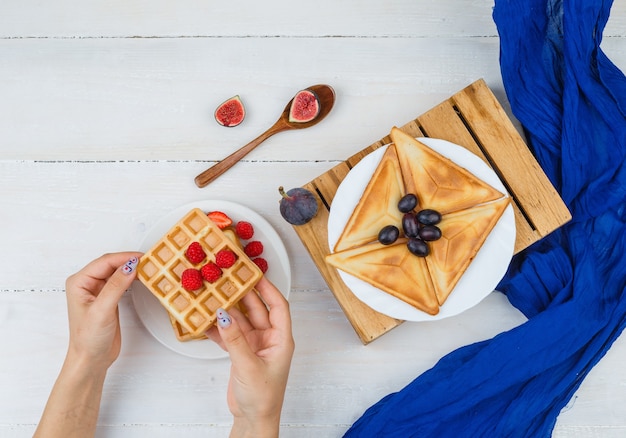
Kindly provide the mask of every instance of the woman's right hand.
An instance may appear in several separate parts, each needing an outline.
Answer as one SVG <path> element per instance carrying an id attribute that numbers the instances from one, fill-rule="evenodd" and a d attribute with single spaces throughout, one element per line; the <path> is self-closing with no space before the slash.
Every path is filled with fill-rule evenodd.
<path id="1" fill-rule="evenodd" d="M 231 359 L 231 372 L 228 388 L 227 399 L 230 410 L 234 417 L 234 422 L 231 436 L 277 437 L 280 423 L 280 416 L 286 388 L 290 366 L 295 346 L 292 334 L 291 321 L 288 302 L 276 287 L 264 277 L 257 285 L 258 295 L 253 291 L 247 294 L 242 300 L 246 314 L 233 307 L 228 313 L 221 308 L 218 312 L 218 323 L 207 332 L 208 336 L 228 352 Z"/>

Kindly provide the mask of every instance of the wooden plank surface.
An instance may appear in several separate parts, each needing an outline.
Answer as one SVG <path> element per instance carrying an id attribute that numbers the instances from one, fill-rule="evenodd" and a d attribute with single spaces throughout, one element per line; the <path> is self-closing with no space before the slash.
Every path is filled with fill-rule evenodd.
<path id="1" fill-rule="evenodd" d="M 401 127 L 404 131 L 416 137 L 424 136 L 446 140 L 464 147 L 481 158 L 494 170 L 507 189 L 512 198 L 516 228 L 515 254 L 534 243 L 571 219 L 570 213 L 484 80 L 479 79 L 432 109 Z M 324 258 L 330 251 L 327 240 L 328 210 L 323 210 L 308 224 L 294 228 L 335 296 L 361 341 L 366 345 L 399 325 L 402 321 L 377 312 L 359 300 L 341 279 L 336 269 L 327 265 Z M 390 142 L 389 136 L 385 137 L 365 148 L 304 186 L 319 195 L 321 203 L 329 209 L 337 189 L 348 172 L 365 156 L 380 146 Z"/>
<path id="2" fill-rule="evenodd" d="M 493 0 L 462 2 L 455 0 L 324 0 L 293 8 L 293 2 L 245 0 L 235 3 L 189 0 L 58 0 L 3 0 L 0 4 L 0 240 L 5 251 L 0 252 L 0 324 L 4 333 L 0 340 L 0 437 L 31 438 L 67 348 L 67 323 L 64 278 L 104 251 L 136 249 L 157 221 L 181 205 L 198 200 L 223 199 L 243 204 L 258 212 L 272 224 L 288 249 L 292 273 L 291 308 L 296 346 L 282 417 L 281 438 L 341 437 L 365 409 L 385 395 L 397 391 L 454 349 L 498 335 L 525 322 L 525 318 L 498 292 L 460 315 L 435 322 L 406 322 L 364 347 L 294 229 L 277 212 L 277 186 L 294 187 L 313 181 L 389 131 L 391 126 L 427 112 L 479 77 L 483 77 L 510 116 L 498 63 L 498 35 L 492 19 Z M 123 336 L 122 353 L 108 374 L 96 437 L 152 438 L 165 437 L 228 437 L 232 420 L 225 398 L 229 368 L 228 360 L 203 361 L 174 354 L 159 343 L 138 320 L 129 291 L 119 304 Z M 584 381 L 571 402 L 557 418 L 554 438 L 626 437 L 626 339 L 622 336 Z M 330 118 L 305 132 L 277 135 L 211 185 L 199 191 L 192 177 L 268 128 L 297 88 L 318 82 L 332 83 L 339 96 Z M 601 46 L 618 66 L 626 68 L 626 0 L 615 0 Z M 214 106 L 238 92 L 250 109 L 243 125 L 228 130 L 213 123 Z M 335 169 L 335 177 L 341 180 L 349 166 Z M 33 269 L 33 257 L 47 260 Z"/>
<path id="3" fill-rule="evenodd" d="M 480 143 L 481 148 L 488 157 L 488 161 L 505 184 L 516 203 L 517 208 L 516 223 L 519 227 L 516 252 L 518 252 L 541 238 L 571 219 L 571 215 L 562 201 L 559 195 L 517 132 L 493 95 L 484 84 L 474 84 L 461 93 L 457 94 L 451 99 L 471 128 L 473 133 Z M 489 123 L 484 114 L 491 114 L 501 123 Z M 527 226 L 521 226 L 525 221 Z"/>

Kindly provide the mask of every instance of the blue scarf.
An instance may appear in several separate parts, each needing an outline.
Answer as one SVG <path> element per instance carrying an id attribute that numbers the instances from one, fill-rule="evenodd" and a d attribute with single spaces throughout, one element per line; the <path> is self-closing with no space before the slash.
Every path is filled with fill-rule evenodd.
<path id="1" fill-rule="evenodd" d="M 611 5 L 609 0 L 496 0 L 493 16 L 500 35 L 500 59 L 503 81 L 513 112 L 524 127 L 530 148 L 572 212 L 572 221 L 514 257 L 508 272 L 497 288 L 529 319 L 524 324 L 489 340 L 466 346 L 450 353 L 400 391 L 387 396 L 368 409 L 348 431 L 345 437 L 550 437 L 559 414 L 592 368 L 605 354 L 626 325 L 626 267 L 624 261 L 626 250 L 625 204 L 626 172 L 624 162 L 626 150 L 626 78 L 611 62 L 599 47 Z"/>

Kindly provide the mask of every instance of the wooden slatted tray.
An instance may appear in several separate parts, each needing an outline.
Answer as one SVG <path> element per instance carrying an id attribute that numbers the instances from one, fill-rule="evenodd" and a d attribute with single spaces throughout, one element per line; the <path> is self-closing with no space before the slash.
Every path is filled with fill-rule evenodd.
<path id="1" fill-rule="evenodd" d="M 516 232 L 515 253 L 519 252 L 548 234 L 571 219 L 569 211 L 528 148 L 486 83 L 481 79 L 400 128 L 411 135 L 444 139 L 462 146 L 480 157 L 493 168 L 511 195 L 515 212 Z M 336 269 L 326 264 L 324 258 L 329 252 L 327 237 L 327 225 L 329 210 L 338 186 L 350 170 L 365 156 L 377 148 L 390 142 L 390 137 L 384 137 L 303 186 L 319 196 L 320 205 L 325 206 L 309 224 L 293 227 L 296 231 L 362 342 L 367 344 L 403 322 L 384 315 L 372 309 L 357 298 L 343 282 Z"/>

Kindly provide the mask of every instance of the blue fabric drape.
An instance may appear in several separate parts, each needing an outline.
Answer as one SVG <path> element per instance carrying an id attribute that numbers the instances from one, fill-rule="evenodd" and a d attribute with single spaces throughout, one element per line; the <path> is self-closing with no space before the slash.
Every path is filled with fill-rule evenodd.
<path id="1" fill-rule="evenodd" d="M 572 212 L 572 221 L 516 256 L 498 288 L 529 319 L 524 324 L 490 339 L 453 351 L 397 393 L 390 394 L 368 409 L 346 433 L 346 437 L 546 437 L 552 433 L 557 417 L 591 369 L 604 355 L 626 325 L 626 270 L 622 259 L 626 249 L 625 210 L 626 171 L 624 165 L 626 149 L 626 78 L 599 48 L 612 2 L 599 0 L 496 0 L 493 15 L 500 37 L 500 59 L 503 82 L 514 114 L 523 125 L 530 147 Z"/>

